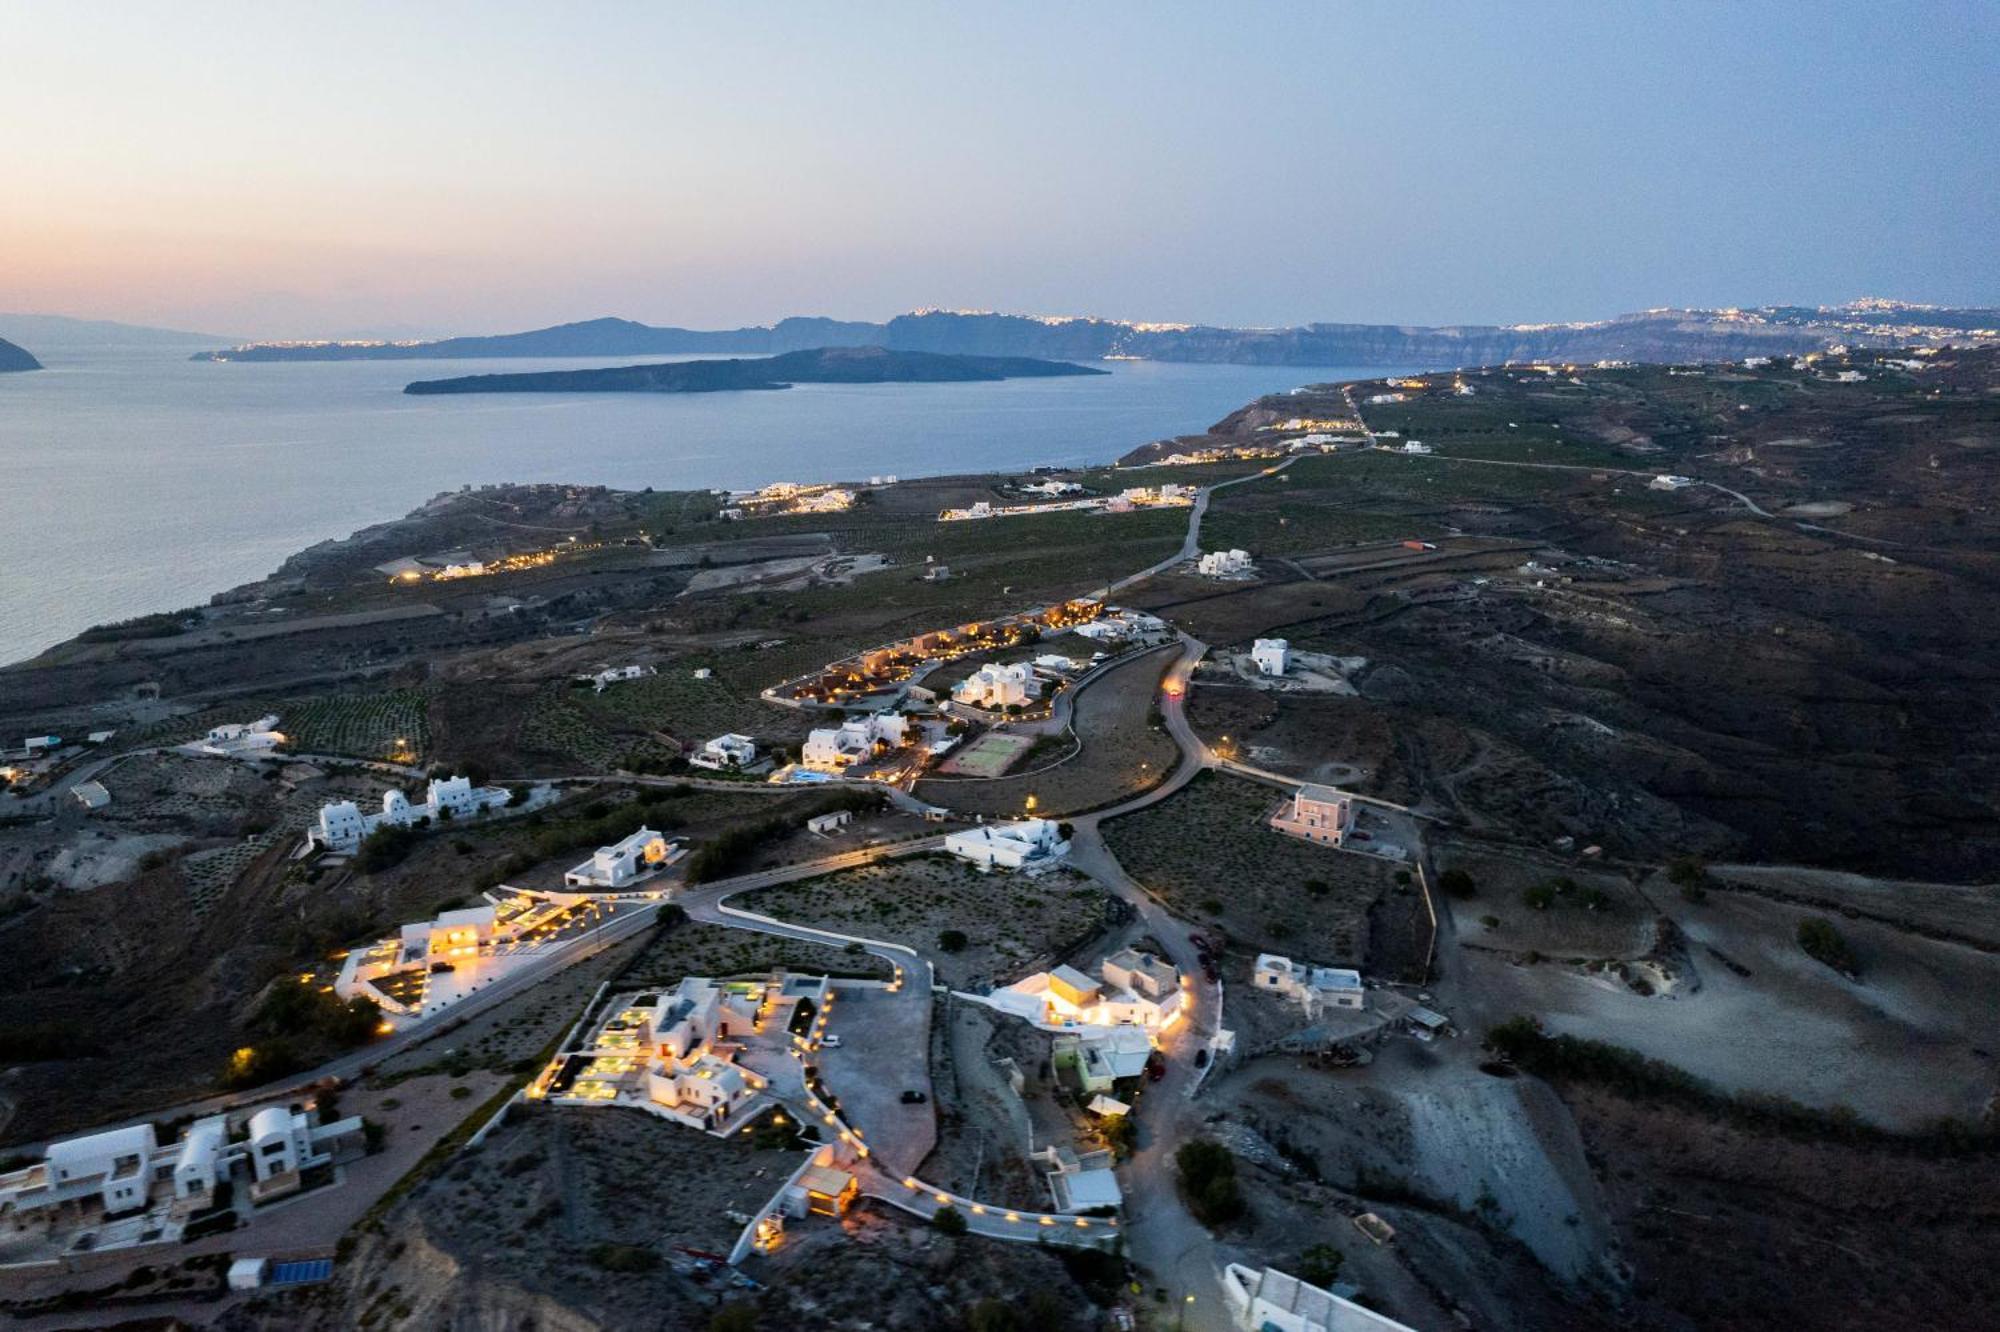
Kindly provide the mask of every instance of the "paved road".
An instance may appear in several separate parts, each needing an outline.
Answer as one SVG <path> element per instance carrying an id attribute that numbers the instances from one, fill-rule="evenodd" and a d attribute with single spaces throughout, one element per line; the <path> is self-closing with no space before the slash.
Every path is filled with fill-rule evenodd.
<path id="1" fill-rule="evenodd" d="M 521 994 L 568 967 L 590 959 L 650 926 L 662 902 L 619 903 L 608 921 L 568 946 L 536 957 L 459 1002 L 437 1018 L 366 1045 L 312 1069 L 255 1088 L 223 1093 L 156 1110 L 143 1117 L 104 1126 L 99 1131 L 188 1116 L 200 1116 L 282 1098 L 328 1077 L 351 1081 L 366 1068 L 445 1033 L 444 1029 Z M 687 908 L 692 918 L 709 919 L 696 912 L 735 893 L 859 866 L 880 859 L 917 854 L 940 848 L 942 836 L 852 851 L 814 861 L 752 873 L 706 885 L 674 900 Z M 38 1153 L 47 1143 L 13 1144 L 9 1150 Z M 800 929 L 796 937 L 812 937 L 813 932 Z"/>
<path id="2" fill-rule="evenodd" d="M 1176 553 L 1143 569 L 1083 595 L 1103 601 L 1121 589 L 1170 570 L 1177 565 L 1196 558 L 1200 552 L 1200 528 L 1214 491 L 1262 478 L 1284 470 L 1299 459 L 1294 457 L 1259 471 L 1199 489 L 1191 509 L 1188 529 L 1181 547 Z"/>

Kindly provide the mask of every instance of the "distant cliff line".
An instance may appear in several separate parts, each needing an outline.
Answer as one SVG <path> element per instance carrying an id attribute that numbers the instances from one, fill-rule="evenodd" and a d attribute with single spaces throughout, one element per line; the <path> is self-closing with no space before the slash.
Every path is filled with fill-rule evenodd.
<path id="1" fill-rule="evenodd" d="M 410 360 L 713 354 L 768 355 L 836 346 L 875 346 L 900 351 L 1067 360 L 1123 358 L 1181 362 L 1317 366 L 1427 364 L 1471 366 L 1526 361 L 1697 361 L 1807 352 L 1839 344 L 1897 346 L 2000 341 L 2000 310 L 1937 308 L 1868 300 L 1841 307 L 1765 307 L 1753 310 L 1657 310 L 1586 323 L 1441 326 L 1318 323 L 1289 328 L 1259 329 L 925 310 L 878 323 L 803 317 L 734 330 L 693 330 L 603 318 L 513 334 L 451 338 L 433 341 L 260 343 L 195 355 L 206 361 Z"/>

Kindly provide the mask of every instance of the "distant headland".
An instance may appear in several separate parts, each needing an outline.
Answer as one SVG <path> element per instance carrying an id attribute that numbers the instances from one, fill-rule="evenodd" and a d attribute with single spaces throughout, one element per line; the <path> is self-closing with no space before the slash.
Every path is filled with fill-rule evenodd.
<path id="1" fill-rule="evenodd" d="M 797 383 L 932 383 L 989 382 L 1013 378 L 1101 375 L 1106 371 L 1063 362 L 1021 357 L 966 356 L 891 350 L 879 347 L 826 347 L 752 359 L 704 360 L 532 373 L 476 375 L 409 383 L 404 391 L 409 394 L 580 392 L 688 393 L 783 389 Z"/>
<path id="2" fill-rule="evenodd" d="M 724 331 L 658 327 L 619 318 L 601 318 L 518 333 L 421 341 L 318 341 L 253 343 L 194 355 L 200 361 L 340 361 L 717 354 L 767 355 L 838 346 L 864 346 L 938 354 L 1302 366 L 1475 365 L 1525 361 L 1712 361 L 1758 355 L 1792 355 L 1839 346 L 1975 345 L 2000 339 L 2000 310 L 1932 306 L 1864 299 L 1839 306 L 1773 306 L 1720 309 L 1655 309 L 1597 321 L 1443 326 L 1325 323 L 1273 328 L 1246 328 L 926 309 L 878 323 L 810 317 Z"/>
<path id="3" fill-rule="evenodd" d="M 0 338 L 0 373 L 31 371 L 43 369 L 42 365 L 31 353 L 13 343 Z"/>

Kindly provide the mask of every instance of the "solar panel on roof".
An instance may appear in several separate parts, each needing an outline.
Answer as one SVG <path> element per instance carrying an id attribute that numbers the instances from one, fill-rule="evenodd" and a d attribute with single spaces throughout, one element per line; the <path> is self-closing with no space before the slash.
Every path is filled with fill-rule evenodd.
<path id="1" fill-rule="evenodd" d="M 329 1279 L 334 1265 L 331 1259 L 315 1259 L 275 1263 L 268 1284 L 273 1286 L 315 1283 Z"/>

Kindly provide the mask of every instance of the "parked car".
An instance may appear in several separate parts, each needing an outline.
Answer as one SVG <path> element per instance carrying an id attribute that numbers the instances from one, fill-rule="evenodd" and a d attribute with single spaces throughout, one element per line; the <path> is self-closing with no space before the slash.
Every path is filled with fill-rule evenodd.
<path id="1" fill-rule="evenodd" d="M 904 1091 L 901 1096 L 902 1103 L 909 1104 L 922 1104 L 928 1101 L 927 1094 L 918 1090 L 910 1089 Z"/>
<path id="2" fill-rule="evenodd" d="M 826 1048 L 835 1049 L 840 1048 L 842 1044 L 842 1038 L 837 1034 L 829 1034 L 824 1036 L 821 1042 L 822 1046 Z"/>

